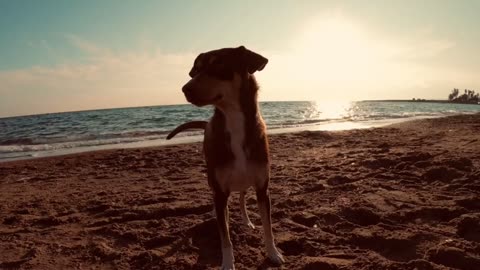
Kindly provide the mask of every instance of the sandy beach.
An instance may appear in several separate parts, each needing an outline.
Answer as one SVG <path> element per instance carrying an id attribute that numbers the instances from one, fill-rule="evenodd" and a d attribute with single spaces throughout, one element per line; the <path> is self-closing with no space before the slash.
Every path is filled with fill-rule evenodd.
<path id="1" fill-rule="evenodd" d="M 480 269 L 480 114 L 432 119 L 417 120 L 380 128 L 331 132 L 306 132 L 270 135 L 272 162 L 271 194 L 273 227 L 277 242 L 287 261 L 280 269 Z M 31 160 L 0 163 L 0 269 L 217 269 L 221 258 L 216 222 L 212 214 L 212 202 L 200 143 L 159 147 L 100 151 Z M 257 229 L 251 230 L 242 224 L 238 204 L 238 193 L 230 198 L 230 225 L 237 269 L 253 269 L 276 268 L 266 261 L 254 191 L 248 193 L 247 209 Z"/>

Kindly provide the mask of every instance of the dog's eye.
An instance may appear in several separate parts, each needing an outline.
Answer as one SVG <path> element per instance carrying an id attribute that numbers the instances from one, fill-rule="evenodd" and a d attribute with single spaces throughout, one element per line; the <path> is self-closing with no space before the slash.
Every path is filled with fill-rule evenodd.
<path id="1" fill-rule="evenodd" d="M 196 68 L 191 68 L 193 69 L 189 72 L 189 76 L 192 78 L 196 76 L 199 72 Z"/>
<path id="2" fill-rule="evenodd" d="M 225 67 L 224 63 L 220 62 L 216 61 L 218 62 L 214 62 L 209 66 L 213 69 L 221 69 L 225 68 Z"/>
<path id="3" fill-rule="evenodd" d="M 232 73 L 228 66 L 221 62 L 215 62 L 211 64 L 210 64 L 207 70 L 207 73 L 211 76 L 215 77 L 222 80 L 230 80 L 232 77 Z"/>

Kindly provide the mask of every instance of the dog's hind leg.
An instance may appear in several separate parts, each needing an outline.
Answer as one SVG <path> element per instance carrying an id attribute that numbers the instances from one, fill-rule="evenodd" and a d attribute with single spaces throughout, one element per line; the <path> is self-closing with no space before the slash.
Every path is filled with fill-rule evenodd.
<path id="1" fill-rule="evenodd" d="M 271 224 L 271 205 L 270 198 L 268 190 L 268 184 L 264 187 L 256 190 L 257 201 L 260 212 L 264 234 L 264 239 L 268 258 L 274 263 L 279 265 L 283 263 L 284 259 L 280 252 L 277 249 L 275 245 L 274 240 Z"/>
<path id="2" fill-rule="evenodd" d="M 214 193 L 214 201 L 217 221 L 220 235 L 222 252 L 222 263 L 221 270 L 231 270 L 235 269 L 234 264 L 233 247 L 230 238 L 228 222 L 229 213 L 228 212 L 228 200 L 229 194 L 216 190 Z"/>
<path id="3" fill-rule="evenodd" d="M 254 224 L 250 221 L 246 208 L 246 204 L 245 199 L 246 191 L 241 191 L 240 194 L 240 209 L 242 217 L 243 223 L 247 226 L 252 229 L 256 229 L 255 228 Z"/>

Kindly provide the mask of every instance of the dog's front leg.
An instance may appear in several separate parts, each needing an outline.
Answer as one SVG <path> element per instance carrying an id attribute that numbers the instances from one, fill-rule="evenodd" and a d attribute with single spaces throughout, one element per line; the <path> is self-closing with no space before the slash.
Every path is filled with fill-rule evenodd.
<path id="1" fill-rule="evenodd" d="M 264 239 L 268 258 L 274 263 L 279 265 L 283 263 L 284 259 L 280 252 L 277 249 L 275 245 L 274 240 L 271 224 L 271 205 L 270 198 L 267 186 L 256 191 L 257 201 L 261 217 L 262 224 L 264 232 Z"/>
<path id="2" fill-rule="evenodd" d="M 221 191 L 216 190 L 214 193 L 214 201 L 217 221 L 220 235 L 222 252 L 222 270 L 231 270 L 235 269 L 234 264 L 233 247 L 230 238 L 228 222 L 229 215 L 228 210 L 228 200 L 229 194 Z"/>

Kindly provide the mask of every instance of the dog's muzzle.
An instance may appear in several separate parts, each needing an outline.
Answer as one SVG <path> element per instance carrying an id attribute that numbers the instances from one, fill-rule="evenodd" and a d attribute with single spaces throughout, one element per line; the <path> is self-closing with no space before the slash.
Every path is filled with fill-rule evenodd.
<path id="1" fill-rule="evenodd" d="M 222 94 L 219 94 L 214 97 L 210 99 L 206 99 L 201 97 L 198 97 L 193 88 L 186 84 L 186 85 L 182 87 L 182 91 L 186 97 L 187 101 L 197 106 L 202 106 L 210 104 L 213 104 L 218 101 L 222 98 Z"/>

